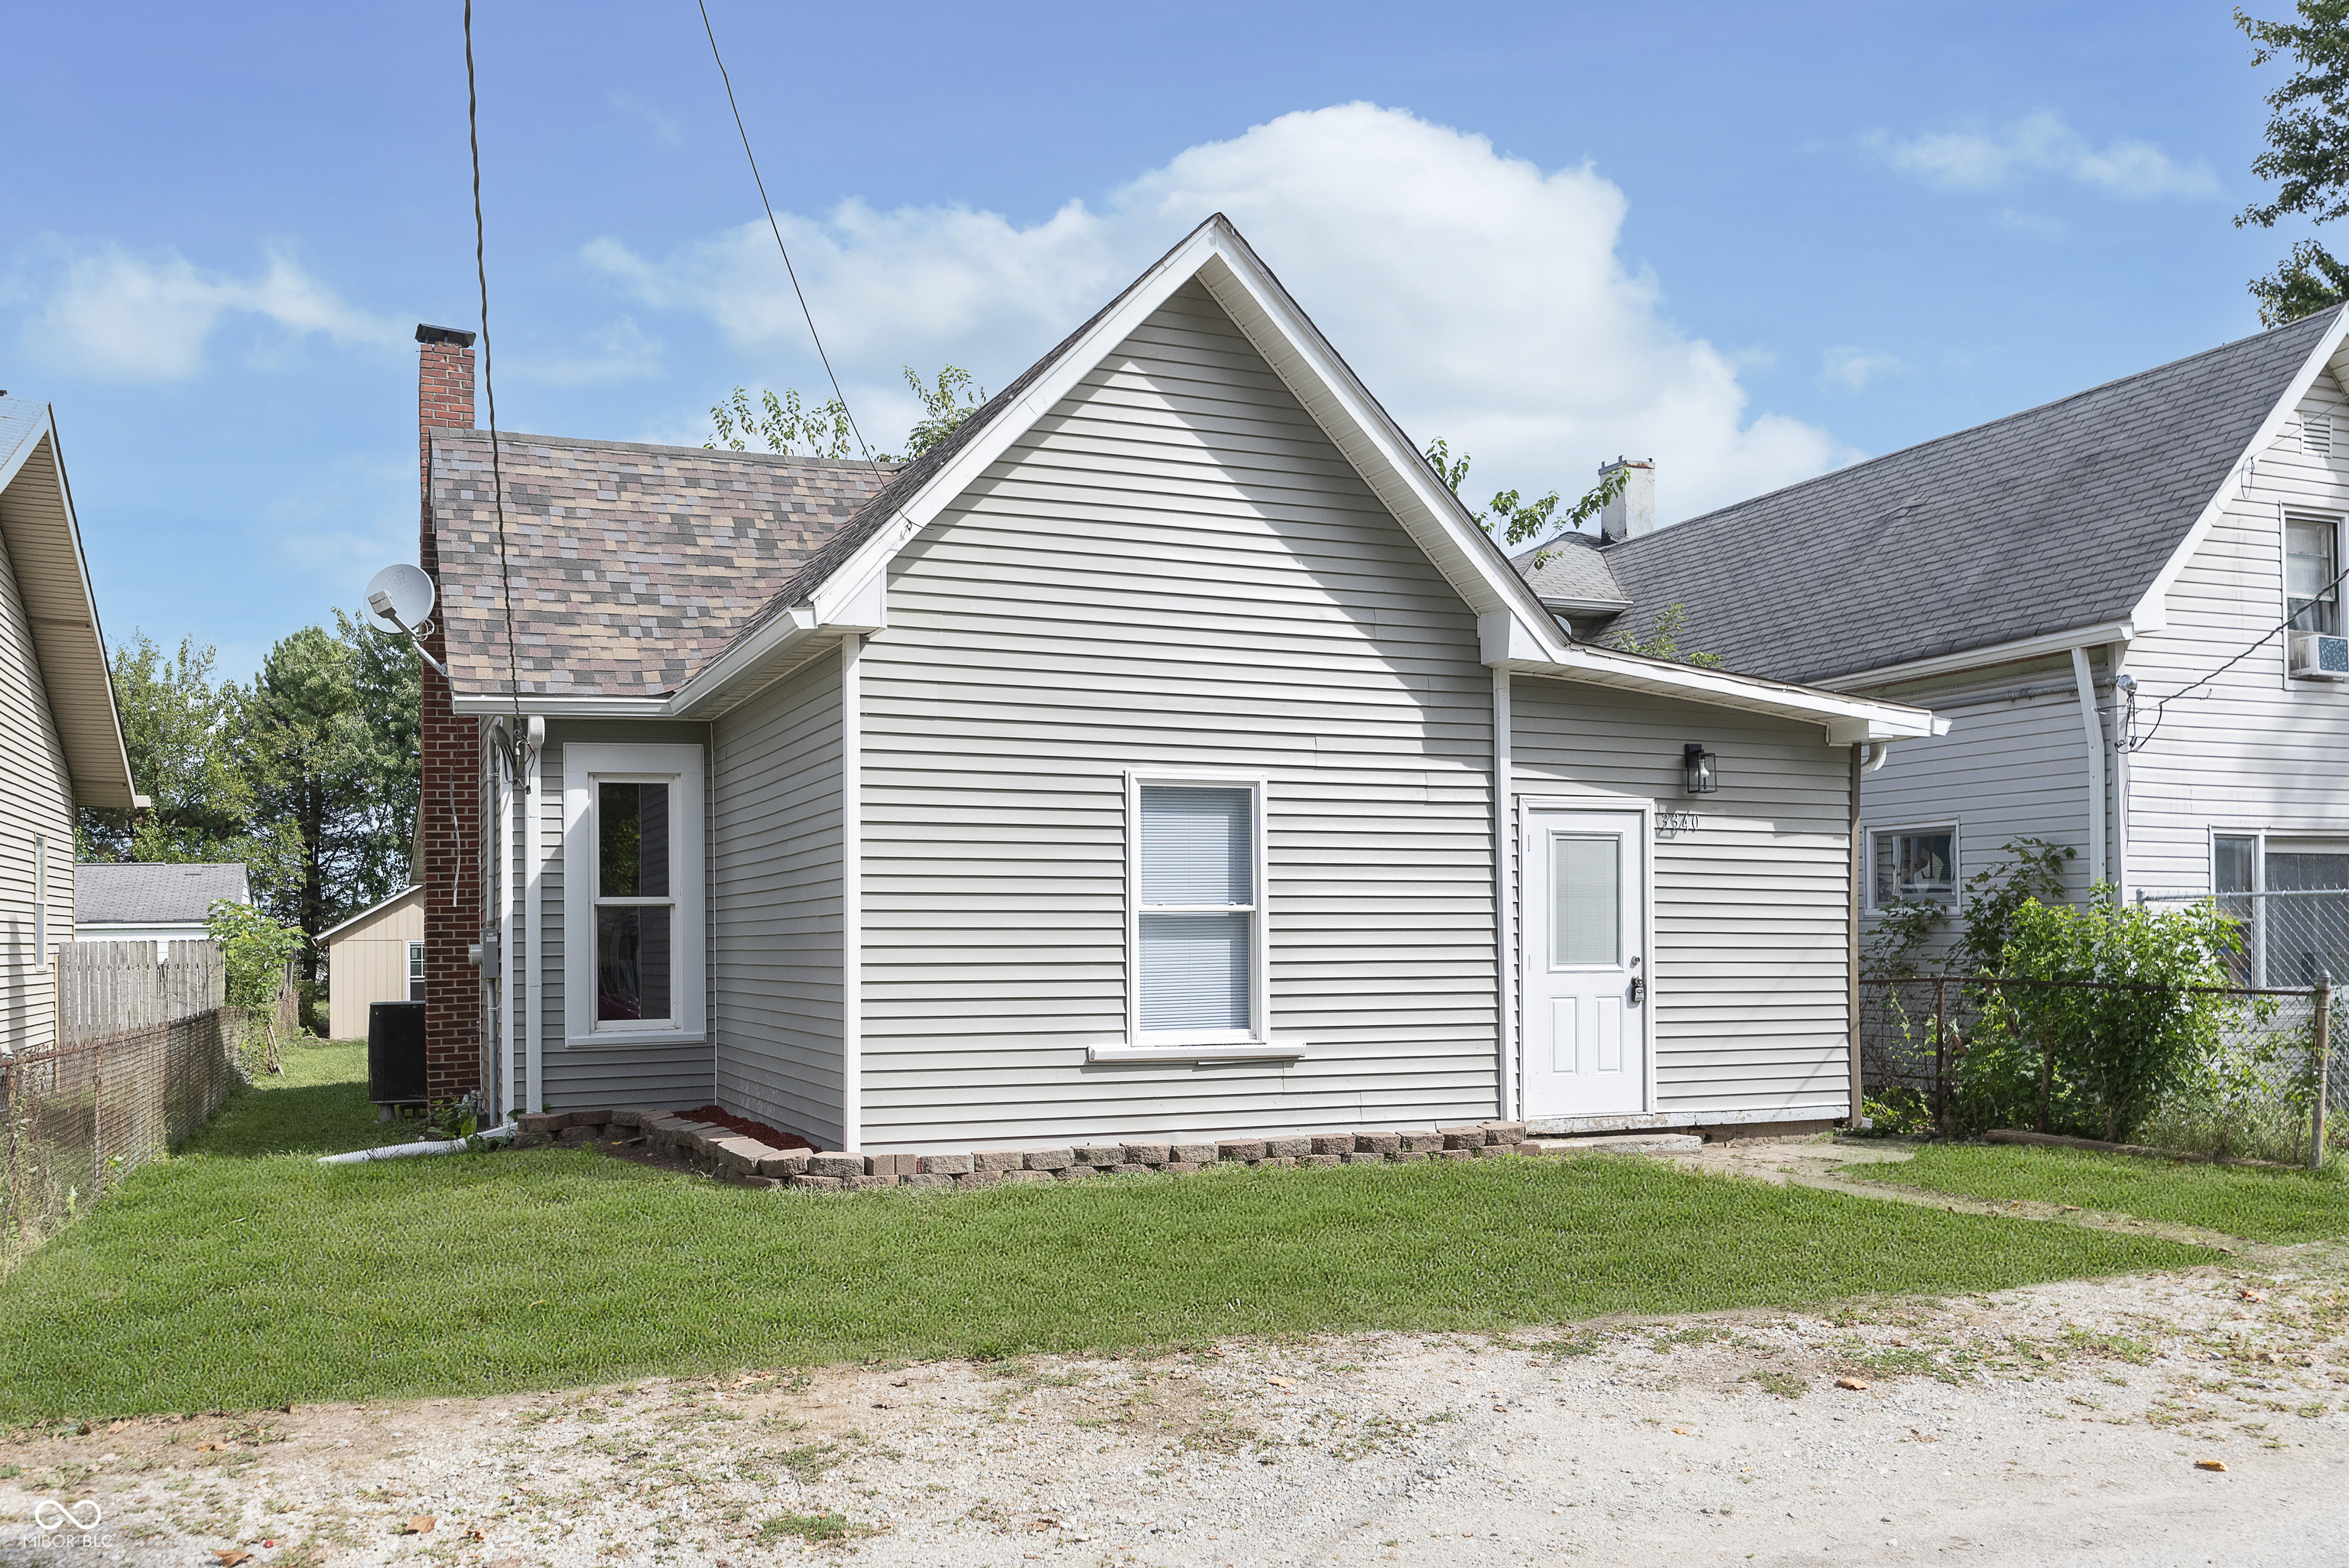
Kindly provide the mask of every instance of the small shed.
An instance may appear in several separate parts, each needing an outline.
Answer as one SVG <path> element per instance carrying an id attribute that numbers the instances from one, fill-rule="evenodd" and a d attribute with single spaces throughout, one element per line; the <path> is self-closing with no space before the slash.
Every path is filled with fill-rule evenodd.
<path id="1" fill-rule="evenodd" d="M 247 868 L 240 862 L 92 862 L 75 865 L 75 938 L 81 942 L 150 941 L 157 944 L 159 957 L 169 942 L 207 939 L 206 913 L 216 900 L 251 903 Z"/>
<path id="2" fill-rule="evenodd" d="M 329 1036 L 336 1039 L 363 1038 L 367 1033 L 369 1006 L 377 1002 L 423 999 L 424 913 L 421 885 L 413 885 L 322 934 L 319 940 L 326 954 L 330 1009 Z"/>

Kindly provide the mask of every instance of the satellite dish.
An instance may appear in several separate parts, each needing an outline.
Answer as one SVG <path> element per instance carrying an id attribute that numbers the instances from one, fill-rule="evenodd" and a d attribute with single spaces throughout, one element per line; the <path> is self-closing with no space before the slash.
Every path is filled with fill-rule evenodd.
<path id="1" fill-rule="evenodd" d="M 366 591 L 367 604 L 377 617 L 402 629 L 412 632 L 426 625 L 438 598 L 432 580 L 416 565 L 397 562 L 381 570 L 370 580 Z"/>

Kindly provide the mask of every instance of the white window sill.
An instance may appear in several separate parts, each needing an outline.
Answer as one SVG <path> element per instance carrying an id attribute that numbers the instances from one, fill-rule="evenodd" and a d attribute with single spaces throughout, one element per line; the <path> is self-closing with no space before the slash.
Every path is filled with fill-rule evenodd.
<path id="1" fill-rule="evenodd" d="M 1308 1052 L 1305 1043 L 1290 1040 L 1269 1042 L 1170 1044 L 1143 1046 L 1097 1046 L 1089 1047 L 1088 1057 L 1092 1062 L 1190 1064 L 1208 1062 L 1288 1061 L 1299 1058 Z"/>
<path id="2" fill-rule="evenodd" d="M 569 1049 L 628 1049 L 647 1047 L 680 1047 L 706 1044 L 707 1035 L 698 1031 L 666 1031 L 646 1030 L 599 1032 L 585 1036 L 566 1036 L 562 1044 Z"/>

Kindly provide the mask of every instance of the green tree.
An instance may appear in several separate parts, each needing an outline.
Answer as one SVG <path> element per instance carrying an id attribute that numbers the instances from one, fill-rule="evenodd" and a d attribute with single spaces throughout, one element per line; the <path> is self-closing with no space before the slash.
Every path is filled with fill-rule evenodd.
<path id="1" fill-rule="evenodd" d="M 2294 74 L 2263 100 L 2273 112 L 2264 131 L 2268 149 L 2251 161 L 2251 171 L 2278 187 L 2270 200 L 2251 203 L 2234 219 L 2235 226 L 2271 228 L 2286 216 L 2302 215 L 2319 225 L 2349 213 L 2349 0 L 2296 0 L 2296 20 L 2276 22 L 2258 20 L 2236 9 L 2233 21 L 2254 43 L 2251 64 L 2256 67 L 2288 54 L 2298 63 Z M 2273 327 L 2349 298 L 2349 265 L 2333 258 L 2320 241 L 2301 240 L 2273 273 L 2249 284 L 2263 324 Z"/>
<path id="2" fill-rule="evenodd" d="M 1526 501 L 1516 489 L 1495 493 L 1485 511 L 1472 513 L 1473 520 L 1489 534 L 1496 534 L 1505 545 L 1516 545 L 1557 531 L 1575 529 L 1599 515 L 1609 502 L 1619 495 L 1628 479 L 1628 469 L 1617 468 L 1603 472 L 1599 481 L 1560 518 L 1557 514 L 1561 496 L 1555 490 L 1540 499 Z M 1433 439 L 1423 456 L 1455 496 L 1459 495 L 1473 460 L 1466 452 L 1453 459 L 1444 438 Z M 1537 569 L 1547 562 L 1548 553 L 1537 552 L 1532 564 Z"/>
<path id="3" fill-rule="evenodd" d="M 854 430 L 843 400 L 836 396 L 811 405 L 794 389 L 780 395 L 762 388 L 755 403 L 745 387 L 737 386 L 727 399 L 710 408 L 716 433 L 704 448 L 745 450 L 750 439 L 763 440 L 770 449 L 781 453 L 797 453 L 834 460 L 848 459 L 855 452 Z M 925 410 L 907 434 L 904 459 L 882 451 L 874 455 L 883 464 L 915 460 L 945 439 L 986 400 L 969 371 L 947 364 L 928 385 L 909 366 L 903 367 L 903 376 Z"/>
<path id="4" fill-rule="evenodd" d="M 134 786 L 153 802 L 145 813 L 86 808 L 78 814 L 78 857 L 85 861 L 169 863 L 242 861 L 259 894 L 270 893 L 296 872 L 298 850 L 285 836 L 257 822 L 254 783 L 241 754 L 243 693 L 233 681 L 213 682 L 215 650 L 184 638 L 175 655 L 169 655 L 141 632 L 115 648 L 110 661 L 113 680 Z"/>
<path id="5" fill-rule="evenodd" d="M 1627 629 L 1616 633 L 1608 645 L 1618 650 L 1704 667 L 1720 667 L 1722 661 L 1719 655 L 1709 653 L 1682 651 L 1679 645 L 1685 616 L 1684 607 L 1676 602 L 1657 613 L 1644 634 Z"/>
<path id="6" fill-rule="evenodd" d="M 318 933 L 406 883 L 408 835 L 415 811 L 418 700 L 413 655 L 389 645 L 394 640 L 341 615 L 338 636 L 313 625 L 275 644 L 245 700 L 241 750 L 259 818 L 290 836 L 298 847 L 297 875 L 273 888 L 264 904 L 275 916 L 302 932 L 307 995 L 317 993 Z"/>

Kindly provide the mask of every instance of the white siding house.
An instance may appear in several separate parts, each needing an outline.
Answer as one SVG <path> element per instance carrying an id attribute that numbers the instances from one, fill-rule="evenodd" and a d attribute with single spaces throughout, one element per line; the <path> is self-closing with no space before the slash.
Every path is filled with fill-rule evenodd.
<path id="1" fill-rule="evenodd" d="M 2075 897 L 2103 882 L 2123 896 L 2168 901 L 2282 886 L 2349 888 L 2349 642 L 2330 645 L 2341 671 L 2295 669 L 2293 631 L 2349 634 L 2339 603 L 2349 506 L 2349 423 L 2344 315 L 2338 309 L 1666 529 L 1577 549 L 1556 593 L 1613 593 L 1623 626 L 1678 604 L 1686 645 L 1720 653 L 1733 665 L 1930 707 L 1952 724 L 1946 736 L 1900 741 L 1863 781 L 1861 885 L 1868 910 L 1905 897 L 1956 902 L 1957 888 L 2024 836 L 2069 847 Z M 2349 974 L 2349 899 L 2302 906 L 2338 934 L 2324 954 L 2271 952 L 2267 981 L 2303 985 L 2321 962 Z"/>
<path id="2" fill-rule="evenodd" d="M 428 481 L 458 715 L 543 735 L 512 793 L 511 887 L 483 887 L 502 963 L 484 975 L 483 1087 L 499 1107 L 717 1104 L 832 1147 L 885 1151 L 1525 1119 L 1538 1127 L 1820 1125 L 1850 1113 L 1850 845 L 1855 747 L 1933 732 L 1924 710 L 1588 647 L 1567 636 L 1227 223 L 1212 220 L 933 450 L 904 468 L 513 436 L 502 454 L 521 690 L 510 690 L 486 437 L 433 430 Z M 1717 759 L 1719 793 L 1683 795 L 1689 745 Z"/>
<path id="3" fill-rule="evenodd" d="M 56 1040 L 56 947 L 75 939 L 75 811 L 79 805 L 129 809 L 135 801 L 105 653 L 52 413 L 47 404 L 0 396 L 0 1055 L 44 1049 Z"/>

